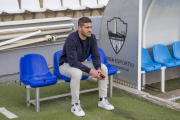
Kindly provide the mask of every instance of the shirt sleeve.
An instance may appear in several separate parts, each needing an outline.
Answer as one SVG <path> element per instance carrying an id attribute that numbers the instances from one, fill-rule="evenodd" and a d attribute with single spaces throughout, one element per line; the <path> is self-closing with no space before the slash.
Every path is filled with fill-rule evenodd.
<path id="1" fill-rule="evenodd" d="M 91 47 L 91 58 L 94 66 L 96 70 L 100 68 L 101 68 L 101 61 L 99 52 L 97 42 L 95 35 L 91 36 L 93 37 L 93 41 Z"/>
<path id="2" fill-rule="evenodd" d="M 74 39 L 72 38 L 67 38 L 66 41 L 66 45 L 67 59 L 70 66 L 73 67 L 77 68 L 87 73 L 91 72 L 90 71 L 90 68 L 84 65 L 80 62 L 78 60 L 76 47 L 76 43 Z"/>

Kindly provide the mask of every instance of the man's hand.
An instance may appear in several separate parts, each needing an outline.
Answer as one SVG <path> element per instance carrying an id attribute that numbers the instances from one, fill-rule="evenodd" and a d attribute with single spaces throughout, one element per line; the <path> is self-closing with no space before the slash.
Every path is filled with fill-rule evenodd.
<path id="1" fill-rule="evenodd" d="M 101 69 L 96 70 L 98 71 L 99 77 L 102 73 L 103 76 L 105 76 L 105 78 L 100 77 L 100 81 L 101 80 L 103 80 L 107 77 L 105 75 L 101 70 Z"/>
<path id="2" fill-rule="evenodd" d="M 91 69 L 89 73 L 95 78 L 98 78 L 99 75 L 97 70 Z"/>
<path id="3" fill-rule="evenodd" d="M 103 80 L 107 77 L 104 78 L 100 77 L 101 74 L 105 76 L 104 74 L 100 69 L 96 70 L 91 69 L 89 73 L 95 78 L 97 78 L 101 80 Z"/>

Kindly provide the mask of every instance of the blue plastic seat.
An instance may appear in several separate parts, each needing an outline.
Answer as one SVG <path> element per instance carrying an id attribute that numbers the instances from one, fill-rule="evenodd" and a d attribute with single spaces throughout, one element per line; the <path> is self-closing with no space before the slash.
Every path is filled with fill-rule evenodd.
<path id="1" fill-rule="evenodd" d="M 106 64 L 106 66 L 108 70 L 108 76 L 113 75 L 117 73 L 117 67 L 112 66 L 107 62 L 106 57 L 104 51 L 100 48 L 98 48 L 100 54 L 101 60 L 101 64 L 102 62 L 105 66 Z M 91 54 L 87 59 L 88 61 L 92 61 L 91 56 Z"/>
<path id="2" fill-rule="evenodd" d="M 145 71 L 146 73 L 151 72 L 157 71 L 161 69 L 161 64 L 153 62 L 150 57 L 148 51 L 146 49 L 142 48 L 141 51 L 142 55 L 141 53 L 141 71 Z"/>
<path id="3" fill-rule="evenodd" d="M 161 64 L 161 65 L 166 67 L 167 68 L 171 68 L 175 67 L 180 66 L 180 60 L 172 58 L 167 47 L 166 46 L 161 44 L 156 44 L 158 45 L 154 45 L 153 48 L 153 60 L 156 62 Z"/>
<path id="4" fill-rule="evenodd" d="M 172 57 L 176 59 L 180 59 L 180 41 L 176 41 L 178 42 L 174 42 L 172 45 Z"/>
<path id="5" fill-rule="evenodd" d="M 22 83 L 30 86 L 34 88 L 38 87 L 42 87 L 52 85 L 56 83 L 57 83 L 57 77 L 52 74 L 51 74 L 49 70 L 45 59 L 42 55 L 36 54 L 27 54 L 20 58 L 20 82 L 22 82 Z"/>
<path id="6" fill-rule="evenodd" d="M 53 63 L 54 65 L 53 64 L 54 68 L 54 75 L 55 75 L 60 79 L 65 80 L 65 82 L 70 82 L 71 79 L 67 77 L 60 74 L 59 67 L 60 58 L 62 54 L 62 50 L 58 51 L 54 54 L 53 60 L 55 62 Z M 82 76 L 82 79 L 80 80 L 84 80 L 88 78 L 90 76 Z"/>

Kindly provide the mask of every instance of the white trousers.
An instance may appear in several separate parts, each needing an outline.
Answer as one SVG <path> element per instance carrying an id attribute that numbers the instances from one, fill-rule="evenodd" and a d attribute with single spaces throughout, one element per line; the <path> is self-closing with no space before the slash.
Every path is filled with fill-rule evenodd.
<path id="1" fill-rule="evenodd" d="M 63 64 L 59 67 L 60 73 L 61 74 L 67 77 L 71 78 L 70 87 L 71 91 L 71 95 L 72 99 L 71 103 L 74 104 L 78 102 L 80 102 L 79 99 L 80 83 L 80 79 L 81 81 L 82 76 L 89 76 L 91 75 L 87 73 L 80 70 L 80 69 L 73 67 L 70 66 L 69 63 L 65 63 Z M 101 64 L 101 69 L 104 74 L 105 74 L 106 78 L 105 80 L 97 80 L 99 81 L 98 85 L 99 91 L 99 97 L 107 97 L 107 86 L 108 76 L 108 72 L 107 67 L 103 64 Z M 81 63 L 89 67 L 90 68 L 95 69 L 91 61 L 85 61 Z"/>

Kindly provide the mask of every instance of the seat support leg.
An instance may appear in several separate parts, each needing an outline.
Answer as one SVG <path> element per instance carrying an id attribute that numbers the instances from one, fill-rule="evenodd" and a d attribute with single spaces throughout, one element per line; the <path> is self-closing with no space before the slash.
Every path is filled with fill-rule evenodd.
<path id="1" fill-rule="evenodd" d="M 84 16 L 85 16 L 83 11 L 81 9 L 81 12 L 84 18 Z"/>
<path id="2" fill-rule="evenodd" d="M 112 97 L 113 95 L 113 75 L 109 76 L 109 97 Z"/>
<path id="3" fill-rule="evenodd" d="M 65 17 L 66 15 L 65 11 L 64 10 L 63 13 Z"/>
<path id="4" fill-rule="evenodd" d="M 55 17 L 57 17 L 58 11 L 56 11 Z"/>
<path id="5" fill-rule="evenodd" d="M 23 13 L 22 14 L 22 15 L 24 19 L 25 21 L 26 19 Z"/>
<path id="6" fill-rule="evenodd" d="M 44 14 L 46 17 L 47 19 L 48 17 L 45 11 Z"/>
<path id="7" fill-rule="evenodd" d="M 76 11 L 74 11 L 73 18 L 74 18 Z"/>
<path id="8" fill-rule="evenodd" d="M 101 9 L 97 9 L 99 12 L 101 16 L 102 14 L 100 10 Z"/>
<path id="9" fill-rule="evenodd" d="M 0 16 L 2 21 L 4 22 L 4 20 L 1 14 Z"/>
<path id="10" fill-rule="evenodd" d="M 139 92 L 140 90 L 141 92 L 141 76 L 144 72 L 145 74 L 145 71 L 140 71 L 142 72 L 137 74 L 141 74 L 139 79 L 138 80 L 138 84 L 137 84 Z"/>
<path id="11" fill-rule="evenodd" d="M 14 21 L 15 15 L 13 15 L 12 21 Z"/>
<path id="12" fill-rule="evenodd" d="M 91 9 L 90 17 L 91 15 L 92 17 L 92 14 L 93 10 Z"/>
<path id="13" fill-rule="evenodd" d="M 36 15 L 36 13 L 34 13 L 33 19 L 35 19 Z"/>
<path id="14" fill-rule="evenodd" d="M 178 67 L 178 78 L 180 77 L 180 73 L 179 70 L 180 72 L 180 67 Z"/>
<path id="15" fill-rule="evenodd" d="M 161 92 L 165 92 L 165 71 L 166 67 L 162 67 L 161 70 Z"/>
<path id="16" fill-rule="evenodd" d="M 142 73 L 142 89 L 145 89 L 146 79 L 146 73 Z"/>
<path id="17" fill-rule="evenodd" d="M 97 88 L 99 88 L 99 79 L 97 79 Z"/>
<path id="18" fill-rule="evenodd" d="M 36 112 L 39 112 L 40 111 L 40 107 L 39 96 L 39 88 L 36 88 L 35 93 L 35 100 Z"/>
<path id="19" fill-rule="evenodd" d="M 26 88 L 26 106 L 30 106 L 29 99 L 30 101 L 30 88 Z"/>

